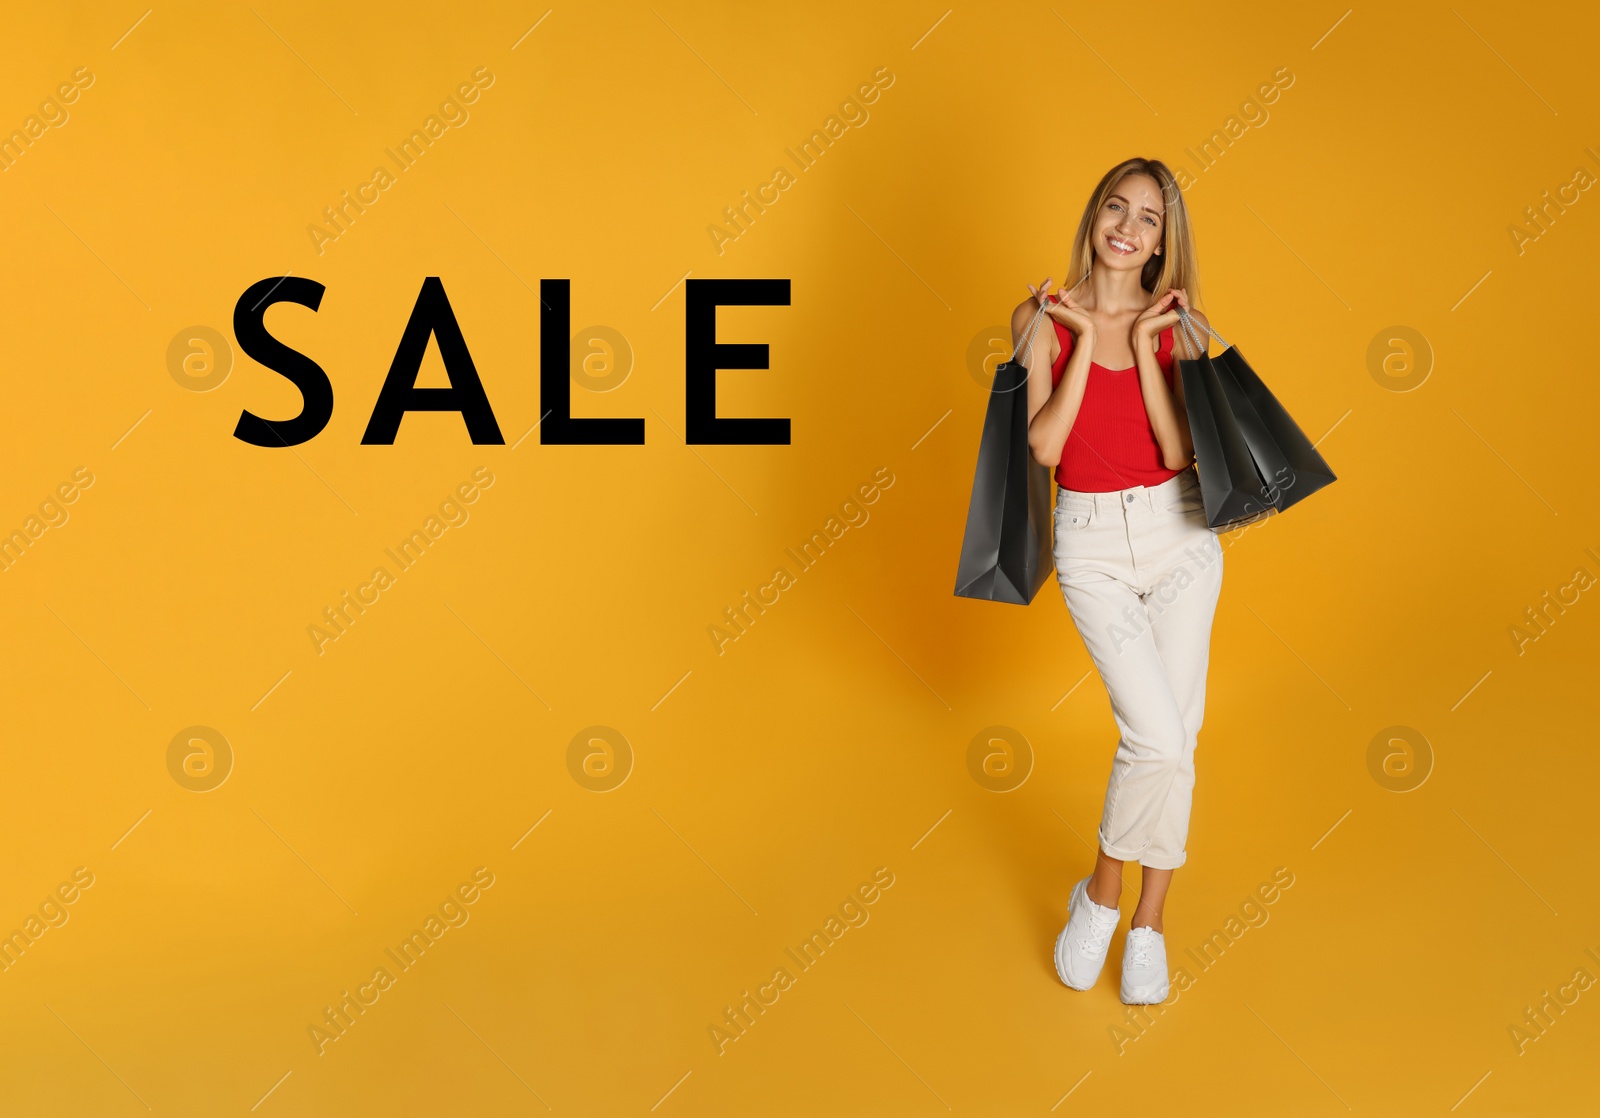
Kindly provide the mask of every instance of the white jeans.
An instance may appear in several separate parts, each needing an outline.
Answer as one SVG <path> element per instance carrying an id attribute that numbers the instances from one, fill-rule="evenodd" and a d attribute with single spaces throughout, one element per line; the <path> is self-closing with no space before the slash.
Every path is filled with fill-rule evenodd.
<path id="1" fill-rule="evenodd" d="M 1097 494 L 1058 489 L 1054 528 L 1054 554 L 1057 576 L 1070 613 L 1107 690 L 1120 737 L 1113 763 L 1099 831 L 1100 845 L 1108 856 L 1162 870 L 1183 865 L 1195 776 L 1194 755 L 1203 714 L 1211 628 L 1222 582 L 1222 546 L 1205 522 L 1198 479 L 1192 467 L 1160 485 Z"/>

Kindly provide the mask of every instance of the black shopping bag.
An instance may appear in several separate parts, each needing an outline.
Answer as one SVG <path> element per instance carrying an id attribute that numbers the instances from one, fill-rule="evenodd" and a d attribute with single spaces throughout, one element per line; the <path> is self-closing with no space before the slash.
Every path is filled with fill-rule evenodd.
<path id="1" fill-rule="evenodd" d="M 1026 337 L 1009 360 L 997 367 L 986 413 L 958 568 L 956 596 L 1025 605 L 1031 602 L 1053 568 L 1050 468 L 1033 461 L 1028 444 L 1028 371 L 1017 355 L 1028 352 L 1044 312 L 1042 306 L 1035 316 Z"/>
<path id="2" fill-rule="evenodd" d="M 1217 358 L 1210 358 L 1195 329 L 1197 323 L 1180 307 L 1180 321 L 1198 359 L 1178 359 L 1208 526 L 1216 533 L 1227 532 L 1286 509 L 1337 479 L 1335 473 L 1235 347 L 1201 325 L 1226 348 Z"/>

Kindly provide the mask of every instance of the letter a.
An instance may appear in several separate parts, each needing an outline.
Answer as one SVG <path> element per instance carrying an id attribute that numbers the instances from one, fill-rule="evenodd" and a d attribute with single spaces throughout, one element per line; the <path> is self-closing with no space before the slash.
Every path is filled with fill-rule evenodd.
<path id="1" fill-rule="evenodd" d="M 473 444 L 504 445 L 503 438 L 439 277 L 426 277 L 363 436 L 362 445 L 393 445 L 403 416 L 409 411 L 459 411 Z M 436 338 L 451 388 L 417 388 L 415 382 L 431 336 Z"/>

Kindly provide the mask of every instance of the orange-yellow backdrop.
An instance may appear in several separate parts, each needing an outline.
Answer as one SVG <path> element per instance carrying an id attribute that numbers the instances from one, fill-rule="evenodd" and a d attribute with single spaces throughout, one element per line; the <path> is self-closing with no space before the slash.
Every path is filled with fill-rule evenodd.
<path id="1" fill-rule="evenodd" d="M 0 1108 L 9 1114 L 1086 1114 L 1112 1107 L 1197 1114 L 1577 1114 L 1593 1093 L 1600 945 L 1595 879 L 1596 394 L 1586 336 L 1600 208 L 1600 103 L 1587 77 L 1596 16 L 1578 3 L 1519 15 L 1494 4 L 1102 7 L 992 4 L 334 6 L 267 0 L 9 11 L 0 131 L 22 130 L 2 161 L 5 408 L 0 413 L 0 531 L 22 531 L 0 575 L 5 745 L 0 931 L 16 928 L 0 978 Z M 1126 1014 L 1109 973 L 1090 994 L 1064 990 L 1049 961 L 1070 884 L 1085 871 L 1115 736 L 1108 705 L 1052 580 L 1028 609 L 956 599 L 952 590 L 997 325 L 1033 281 L 1060 271 L 1085 195 L 1105 166 L 1137 152 L 1185 169 L 1211 321 L 1250 355 L 1341 476 L 1290 514 L 1228 538 L 1190 851 L 1166 920 L 1182 994 L 1145 1016 Z M 391 448 L 359 440 L 424 277 L 442 277 L 507 441 L 473 447 L 457 415 L 411 414 Z M 771 370 L 721 374 L 721 415 L 791 417 L 792 446 L 687 446 L 684 439 L 684 277 L 789 278 L 792 306 L 723 310 L 719 338 L 770 344 Z M 328 429 L 294 450 L 260 450 L 231 437 L 241 410 L 287 417 L 297 394 L 233 343 L 232 305 L 249 283 L 290 272 L 327 285 L 320 312 L 280 306 L 270 327 L 328 369 L 337 399 Z M 645 418 L 644 447 L 541 446 L 537 431 L 540 278 L 571 278 L 573 331 L 603 325 L 625 338 L 632 371 L 605 392 L 606 348 L 574 379 L 575 414 Z M 441 112 L 458 121 L 340 231 L 323 215 Z M 334 641 L 307 632 L 382 565 L 394 580 Z M 795 580 L 735 641 L 711 632 L 782 565 Z M 456 520 L 409 571 L 384 553 L 434 515 Z M 738 230 L 723 215 L 786 165 L 796 180 Z M 803 173 L 786 154 L 837 114 L 856 121 Z M 846 513 L 857 521 L 805 572 L 785 552 Z M 1010 778 L 968 764 L 1008 734 Z M 806 970 L 790 954 L 819 929 L 831 946 Z M 390 954 L 418 929 L 428 947 L 403 971 Z M 482 468 L 474 504 L 439 508 Z M 441 109 L 477 73 L 475 102 Z M 877 75 L 875 101 L 840 108 Z M 445 383 L 432 346 L 421 383 Z M 877 477 L 876 501 L 840 508 Z"/>

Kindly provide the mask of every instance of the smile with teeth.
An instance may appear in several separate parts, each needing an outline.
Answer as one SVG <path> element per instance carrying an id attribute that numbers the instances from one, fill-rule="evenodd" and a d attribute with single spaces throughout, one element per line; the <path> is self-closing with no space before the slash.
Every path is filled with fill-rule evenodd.
<path id="1" fill-rule="evenodd" d="M 1131 254 L 1138 251 L 1137 246 L 1114 235 L 1107 235 L 1107 242 L 1114 250 L 1120 254 Z"/>

